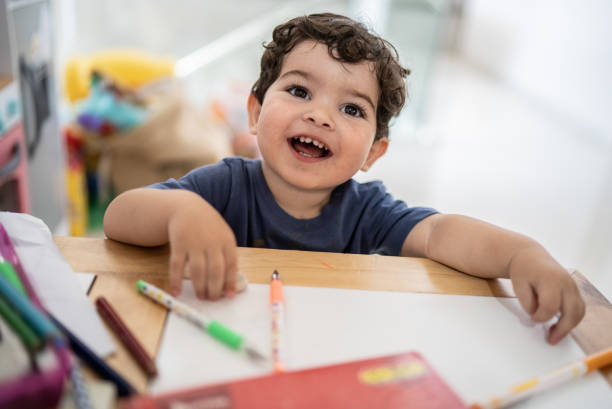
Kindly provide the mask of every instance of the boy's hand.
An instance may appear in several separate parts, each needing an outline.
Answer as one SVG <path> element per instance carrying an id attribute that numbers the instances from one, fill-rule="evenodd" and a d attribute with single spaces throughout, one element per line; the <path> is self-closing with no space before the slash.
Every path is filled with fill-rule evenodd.
<path id="1" fill-rule="evenodd" d="M 564 337 L 578 324 L 585 314 L 585 305 L 576 284 L 565 269 L 555 261 L 543 247 L 530 238 L 498 227 L 482 221 L 463 216 L 436 214 L 424 219 L 416 225 L 407 237 L 402 248 L 402 256 L 424 256 L 469 274 L 484 278 L 510 278 L 517 296 L 522 306 L 535 322 L 544 322 L 559 314 L 559 319 L 550 329 L 547 342 L 554 344 Z"/>
<path id="2" fill-rule="evenodd" d="M 529 248 L 518 251 L 513 257 L 509 267 L 509 276 L 511 280 L 516 294 L 522 306 L 535 322 L 545 322 L 559 314 L 559 319 L 550 329 L 548 337 L 548 343 L 555 344 L 569 333 L 581 320 L 585 313 L 585 305 L 575 282 L 564 268 L 540 248 Z"/>
<path id="3" fill-rule="evenodd" d="M 188 266 L 193 286 L 197 297 L 202 299 L 209 298 L 214 300 L 219 298 L 224 290 L 228 296 L 232 297 L 236 290 L 237 270 L 236 240 L 232 230 L 222 217 L 210 204 L 199 198 L 195 198 L 176 209 L 168 219 L 168 238 L 170 245 L 170 286 L 172 294 L 177 295 L 181 292 L 181 284 L 184 268 Z"/>

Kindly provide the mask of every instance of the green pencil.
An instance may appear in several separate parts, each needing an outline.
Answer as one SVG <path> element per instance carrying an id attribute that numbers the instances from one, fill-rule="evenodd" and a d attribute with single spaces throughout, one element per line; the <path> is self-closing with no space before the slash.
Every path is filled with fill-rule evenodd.
<path id="1" fill-rule="evenodd" d="M 25 322 L 18 313 L 14 311 L 10 305 L 2 298 L 0 296 L 0 314 L 17 335 L 18 335 L 28 350 L 33 351 L 39 350 L 42 346 L 42 340 Z"/>
<path id="2" fill-rule="evenodd" d="M 25 289 L 17 273 L 11 264 L 7 261 L 0 255 L 0 273 L 23 294 L 27 296 Z"/>

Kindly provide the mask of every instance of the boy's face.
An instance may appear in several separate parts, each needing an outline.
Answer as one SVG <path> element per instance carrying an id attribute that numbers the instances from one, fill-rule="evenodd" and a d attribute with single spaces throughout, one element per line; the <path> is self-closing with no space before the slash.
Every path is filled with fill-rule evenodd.
<path id="1" fill-rule="evenodd" d="M 329 190 L 348 180 L 360 169 L 369 167 L 385 152 L 388 142 L 385 137 L 374 142 L 376 130 L 376 112 L 379 90 L 376 77 L 369 63 L 343 64 L 329 56 L 327 46 L 313 41 L 304 41 L 296 46 L 285 58 L 278 79 L 268 88 L 261 106 L 254 96 L 250 96 L 248 106 L 250 131 L 257 136 L 259 147 L 263 158 L 262 166 L 268 183 L 288 184 L 294 188 L 312 190 Z"/>

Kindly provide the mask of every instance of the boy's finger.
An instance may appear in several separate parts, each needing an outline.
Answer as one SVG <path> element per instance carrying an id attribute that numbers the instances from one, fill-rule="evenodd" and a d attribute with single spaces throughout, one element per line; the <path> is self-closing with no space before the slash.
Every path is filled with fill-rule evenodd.
<path id="1" fill-rule="evenodd" d="M 513 283 L 513 287 L 516 295 L 518 298 L 521 305 L 526 312 L 530 315 L 534 313 L 536 309 L 536 297 L 533 289 L 530 283 L 525 280 L 523 280 L 517 283 Z"/>
<path id="2" fill-rule="evenodd" d="M 206 261 L 204 253 L 201 251 L 194 251 L 189 254 L 189 270 L 192 282 L 193 287 L 196 295 L 198 299 L 204 299 L 206 295 L 206 274 L 205 265 Z"/>
<path id="3" fill-rule="evenodd" d="M 530 318 L 537 322 L 544 322 L 552 318 L 560 311 L 561 303 L 561 290 L 553 283 L 541 283 L 536 287 L 537 303 L 537 308 Z"/>
<path id="4" fill-rule="evenodd" d="M 237 272 L 236 289 L 236 293 L 238 293 L 242 292 L 246 290 L 248 285 L 248 280 L 245 274 L 239 271 Z"/>
<path id="5" fill-rule="evenodd" d="M 553 345 L 566 336 L 582 319 L 585 313 L 585 305 L 578 293 L 570 290 L 571 291 L 565 291 L 561 307 L 561 317 L 557 323 L 550 328 L 548 340 Z"/>
<path id="6" fill-rule="evenodd" d="M 170 289 L 171 293 L 175 296 L 179 295 L 181 291 L 182 279 L 185 263 L 186 255 L 185 251 L 181 249 L 171 248 L 171 252 L 169 262 L 169 269 Z"/>
<path id="7" fill-rule="evenodd" d="M 208 251 L 207 254 L 207 286 L 206 284 L 208 298 L 214 300 L 220 298 L 224 282 L 225 266 L 224 256 L 222 251 L 219 250 L 215 251 Z"/>
<path id="8" fill-rule="evenodd" d="M 225 263 L 226 264 L 225 271 L 225 283 L 224 288 L 226 295 L 230 298 L 234 296 L 237 290 L 238 264 L 237 260 L 236 247 L 232 246 L 224 249 Z"/>

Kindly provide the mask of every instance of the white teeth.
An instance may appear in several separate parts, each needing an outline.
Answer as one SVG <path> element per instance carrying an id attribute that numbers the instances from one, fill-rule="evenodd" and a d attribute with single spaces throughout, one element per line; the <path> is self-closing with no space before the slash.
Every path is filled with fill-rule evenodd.
<path id="1" fill-rule="evenodd" d="M 316 157 L 313 155 L 309 154 L 305 152 L 299 152 L 300 155 L 307 157 Z"/>
<path id="2" fill-rule="evenodd" d="M 328 150 L 328 149 L 323 143 L 312 139 L 313 138 L 300 136 L 298 137 L 294 137 L 294 139 L 296 139 L 303 143 L 311 143 L 317 147 L 321 149 Z"/>

